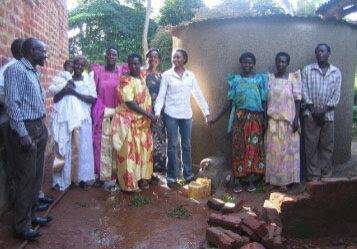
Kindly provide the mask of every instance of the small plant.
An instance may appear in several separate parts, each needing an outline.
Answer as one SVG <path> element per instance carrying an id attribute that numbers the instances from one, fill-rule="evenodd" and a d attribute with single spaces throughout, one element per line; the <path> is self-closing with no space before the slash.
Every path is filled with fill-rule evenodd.
<path id="1" fill-rule="evenodd" d="M 186 182 L 185 179 L 181 178 L 179 179 L 177 179 L 177 183 L 181 185 L 181 186 L 185 185 Z"/>
<path id="2" fill-rule="evenodd" d="M 223 198 L 224 202 L 234 202 L 236 198 L 237 197 L 235 197 L 228 193 L 225 193 Z"/>
<path id="3" fill-rule="evenodd" d="M 182 219 L 183 219 L 187 218 L 191 216 L 191 212 L 186 208 L 182 205 L 179 205 L 166 212 L 167 216 L 171 218 Z"/>
<path id="4" fill-rule="evenodd" d="M 129 203 L 127 204 L 131 207 L 138 207 L 146 205 L 150 203 L 148 199 L 140 194 L 138 195 L 136 195 L 129 198 Z"/>

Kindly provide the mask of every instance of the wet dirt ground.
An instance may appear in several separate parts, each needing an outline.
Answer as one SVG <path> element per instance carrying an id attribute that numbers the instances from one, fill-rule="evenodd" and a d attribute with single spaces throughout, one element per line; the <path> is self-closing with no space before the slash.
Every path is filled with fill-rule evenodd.
<path id="1" fill-rule="evenodd" d="M 159 185 L 151 186 L 149 190 L 145 190 L 140 194 L 149 200 L 149 204 L 139 207 L 129 207 L 129 199 L 138 193 L 132 194 L 119 192 L 111 193 L 101 188 L 89 187 L 84 189 L 77 187 L 70 188 L 49 214 L 54 218 L 51 223 L 40 229 L 42 235 L 38 240 L 27 245 L 25 249 L 165 249 L 196 249 L 201 248 L 205 240 L 205 230 L 207 226 L 207 218 L 210 212 L 204 201 L 198 203 L 182 196 L 178 190 L 171 190 L 167 188 L 165 182 L 161 181 Z M 327 248 L 332 249 L 347 248 L 343 245 L 357 244 L 356 238 L 352 236 L 343 237 L 337 235 L 333 237 L 310 240 L 287 239 L 288 244 L 286 248 L 295 249 L 323 249 Z M 13 238 L 12 218 L 12 212 L 7 212 L 0 219 L 0 249 L 17 249 L 23 241 Z M 242 192 L 237 198 L 245 200 L 245 208 L 249 208 L 258 213 L 262 210 L 264 199 L 268 197 L 269 193 L 250 193 Z M 193 214 L 188 219 L 177 219 L 168 217 L 167 211 L 181 204 Z M 59 196 L 61 192 L 54 190 L 50 188 L 50 173 L 47 168 L 45 177 L 44 188 L 45 192 L 55 197 Z"/>
<path id="2" fill-rule="evenodd" d="M 29 243 L 25 248 L 30 249 L 118 249 L 154 249 L 158 248 L 169 249 L 196 249 L 201 247 L 205 239 L 205 230 L 207 226 L 207 219 L 210 211 L 203 200 L 201 203 L 183 197 L 178 189 L 174 190 L 168 189 L 162 177 L 159 185 L 152 186 L 140 194 L 149 200 L 149 204 L 139 207 L 129 207 L 129 198 L 139 194 L 117 192 L 111 193 L 101 188 L 88 187 L 84 189 L 77 187 L 71 187 L 49 214 L 54 218 L 51 223 L 40 229 L 42 236 L 36 241 Z M 23 241 L 13 238 L 13 215 L 11 211 L 6 213 L 1 217 L 0 236 L 0 249 L 17 249 Z M 264 194 L 251 194 L 243 193 L 238 197 L 245 200 L 246 205 L 255 209 L 262 208 L 265 196 Z M 170 218 L 166 212 L 181 204 L 193 214 L 189 218 L 183 219 Z M 50 188 L 50 172 L 46 168 L 44 187 L 45 193 L 57 197 L 62 193 Z"/>

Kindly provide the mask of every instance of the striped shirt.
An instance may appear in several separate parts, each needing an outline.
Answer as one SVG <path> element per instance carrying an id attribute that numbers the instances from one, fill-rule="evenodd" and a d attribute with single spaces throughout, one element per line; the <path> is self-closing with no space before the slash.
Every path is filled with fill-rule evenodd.
<path id="1" fill-rule="evenodd" d="M 5 100 L 4 81 L 4 73 L 7 68 L 12 65 L 18 61 L 17 59 L 13 58 L 3 66 L 0 70 L 0 100 L 3 104 Z M 0 124 L 1 124 L 5 123 L 8 119 L 5 106 L 0 107 Z"/>
<path id="2" fill-rule="evenodd" d="M 4 79 L 5 77 L 5 103 L 9 118 L 11 128 L 17 132 L 20 137 L 28 135 L 28 133 L 24 124 L 24 121 L 29 120 L 36 120 L 45 117 L 46 113 L 44 104 L 45 96 L 44 91 L 40 83 L 40 72 L 35 68 L 31 64 L 27 59 L 23 58 L 9 67 L 5 72 Z"/>
<path id="3" fill-rule="evenodd" d="M 302 99 L 305 104 L 312 104 L 317 111 L 322 110 L 325 106 L 330 107 L 336 107 L 339 101 L 340 97 L 342 76 L 340 70 L 336 67 L 330 64 L 330 65 L 325 75 L 323 75 L 322 71 L 316 62 L 305 67 L 302 72 Z M 331 111 L 326 112 L 325 117 L 326 121 L 334 121 L 334 110 L 329 110 Z M 303 114 L 307 116 L 311 115 L 310 111 L 306 108 Z"/>

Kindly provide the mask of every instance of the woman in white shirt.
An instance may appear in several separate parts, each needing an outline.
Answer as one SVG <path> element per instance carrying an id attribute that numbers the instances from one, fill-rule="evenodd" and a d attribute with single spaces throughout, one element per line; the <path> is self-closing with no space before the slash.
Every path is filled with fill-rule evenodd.
<path id="1" fill-rule="evenodd" d="M 181 49 L 177 49 L 172 57 L 173 67 L 165 72 L 162 76 L 161 84 L 158 96 L 155 105 L 155 115 L 158 118 L 164 106 L 164 120 L 167 131 L 168 142 L 167 147 L 167 155 L 168 159 L 167 170 L 167 185 L 171 188 L 175 186 L 178 174 L 178 168 L 176 158 L 177 152 L 178 132 L 179 130 L 181 141 L 181 148 L 183 168 L 183 176 L 187 183 L 188 182 L 192 181 L 194 177 L 191 170 L 191 166 L 192 162 L 191 157 L 191 142 L 192 120 L 192 112 L 190 100 L 191 92 L 206 118 L 206 123 L 210 122 L 211 118 L 208 105 L 198 85 L 195 75 L 190 71 L 185 68 L 188 58 L 187 52 Z"/>

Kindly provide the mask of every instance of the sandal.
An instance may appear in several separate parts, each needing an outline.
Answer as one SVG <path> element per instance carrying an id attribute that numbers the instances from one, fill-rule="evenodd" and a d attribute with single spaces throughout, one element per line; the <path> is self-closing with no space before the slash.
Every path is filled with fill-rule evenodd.
<path id="1" fill-rule="evenodd" d="M 142 189 L 149 189 L 149 185 L 147 180 L 141 180 L 141 182 L 139 182 L 139 187 Z"/>
<path id="2" fill-rule="evenodd" d="M 279 192 L 284 192 L 282 193 L 287 192 L 288 188 L 287 190 L 287 186 L 282 186 L 279 188 Z"/>
<path id="3" fill-rule="evenodd" d="M 256 188 L 254 184 L 252 183 L 251 183 L 248 188 L 247 191 L 250 192 L 255 192 L 256 190 Z"/>
<path id="4" fill-rule="evenodd" d="M 155 176 L 151 176 L 153 177 L 148 181 L 150 185 L 157 185 L 160 181 L 159 177 Z"/>
<path id="5" fill-rule="evenodd" d="M 241 185 L 235 185 L 234 189 L 233 190 L 234 193 L 240 193 L 244 190 L 243 189 Z"/>

